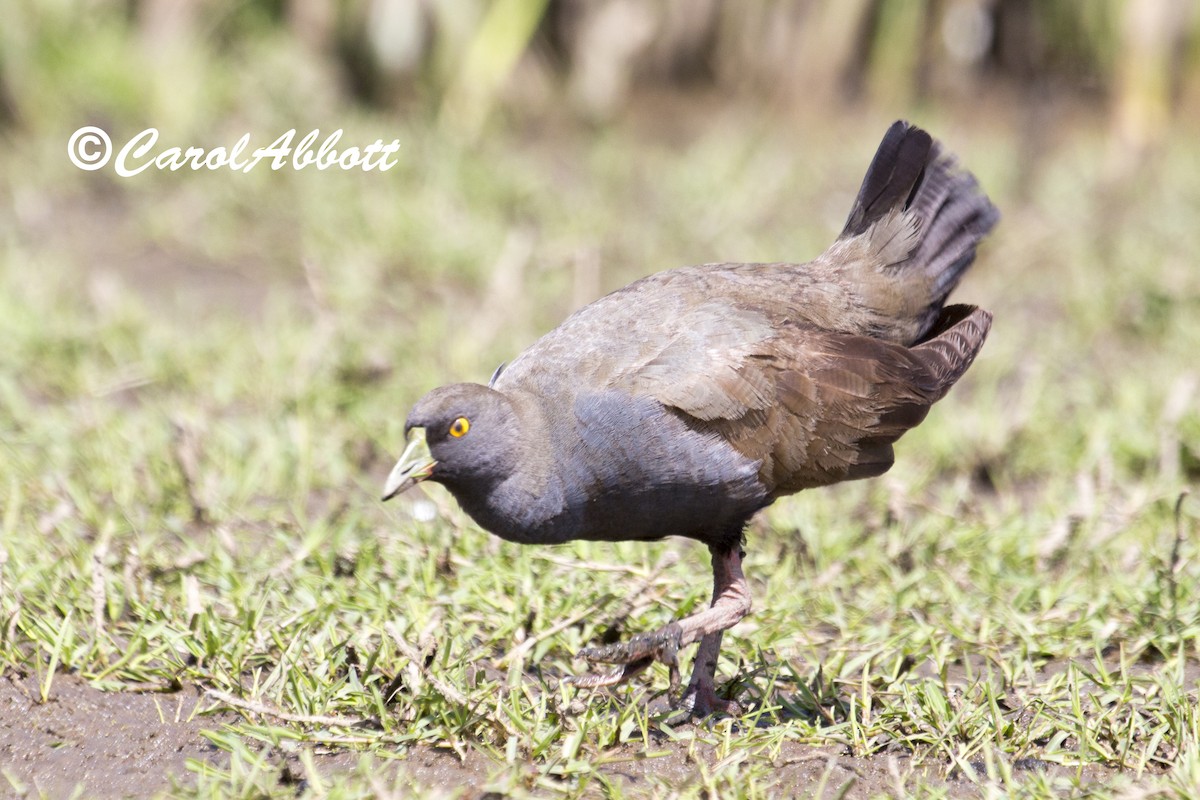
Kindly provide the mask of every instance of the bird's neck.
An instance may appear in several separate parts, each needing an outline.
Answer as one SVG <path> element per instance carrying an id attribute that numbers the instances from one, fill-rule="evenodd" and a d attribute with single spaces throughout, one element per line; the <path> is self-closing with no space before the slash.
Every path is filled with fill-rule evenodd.
<path id="1" fill-rule="evenodd" d="M 562 527 L 566 501 L 562 477 L 553 461 L 548 424 L 540 409 L 534 405 L 525 406 L 518 401 L 513 402 L 516 416 L 512 470 L 485 483 L 472 482 L 470 486 L 447 483 L 447 487 L 472 519 L 486 530 L 507 540 L 522 543 L 549 543 L 564 538 L 556 535 L 557 528 Z"/>
<path id="2" fill-rule="evenodd" d="M 529 474 L 519 474 L 499 482 L 482 492 L 476 492 L 468 496 L 456 495 L 461 505 L 474 521 L 486 530 L 507 540 L 522 543 L 550 543 L 567 538 L 555 536 L 555 532 L 560 526 L 564 506 L 560 482 L 552 480 L 537 481 Z"/>

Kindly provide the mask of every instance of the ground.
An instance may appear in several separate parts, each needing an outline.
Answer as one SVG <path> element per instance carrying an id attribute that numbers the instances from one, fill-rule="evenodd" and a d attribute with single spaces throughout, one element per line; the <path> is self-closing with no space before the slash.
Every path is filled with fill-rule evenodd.
<path id="1" fill-rule="evenodd" d="M 972 372 L 897 449 L 897 466 L 882 479 L 806 493 L 770 508 L 747 531 L 747 564 L 756 610 L 726 638 L 718 685 L 749 710 L 741 718 L 678 722 L 665 706 L 663 668 L 613 692 L 582 693 L 558 681 L 584 668 L 571 654 L 603 638 L 654 628 L 708 600 L 707 553 L 689 542 L 520 548 L 478 531 L 436 486 L 382 506 L 377 494 L 402 441 L 405 409 L 428 388 L 449 380 L 480 379 L 580 303 L 655 269 L 714 260 L 808 259 L 834 236 L 887 118 L 855 113 L 821 126 L 729 107 L 652 128 L 640 117 L 606 132 L 502 124 L 479 143 L 454 142 L 426 120 L 346 119 L 365 140 L 395 129 L 406 157 L 393 175 L 191 173 L 126 180 L 72 170 L 55 136 L 15 138 L 2 181 L 13 204 L 0 215 L 0 785 L 8 794 L 100 796 L 405 796 L 417 790 L 454 796 L 929 796 L 1190 795 L 1197 781 L 1198 497 L 1184 494 L 1200 477 L 1200 321 L 1198 137 L 1178 136 L 1136 181 L 1106 177 L 1097 120 L 1075 119 L 1071 141 L 1042 154 L 1032 185 L 1017 186 L 1016 119 L 947 114 L 921 120 L 963 157 L 1006 215 L 956 299 L 992 309 L 996 327 Z"/>

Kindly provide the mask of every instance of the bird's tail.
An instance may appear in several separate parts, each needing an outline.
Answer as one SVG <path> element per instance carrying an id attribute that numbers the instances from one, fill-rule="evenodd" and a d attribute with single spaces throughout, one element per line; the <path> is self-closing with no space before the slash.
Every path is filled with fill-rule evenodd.
<path id="1" fill-rule="evenodd" d="M 912 348 L 910 352 L 918 360 L 933 379 L 929 395 L 935 401 L 943 397 L 971 365 L 981 349 L 991 327 L 992 315 L 987 311 L 971 305 L 950 305 L 943 308 L 924 340 Z"/>
<path id="2" fill-rule="evenodd" d="M 893 314 L 898 323 L 908 320 L 897 329 L 895 338 L 911 343 L 925 337 L 937 318 L 945 301 L 975 257 L 977 245 L 999 220 L 999 212 L 981 191 L 973 175 L 958 168 L 955 158 L 925 131 L 900 120 L 888 129 L 869 167 L 844 228 L 835 247 L 849 245 L 863 253 L 865 267 L 886 280 L 865 280 L 879 299 L 867 298 L 885 316 Z"/>
<path id="3" fill-rule="evenodd" d="M 882 474 L 892 466 L 894 457 L 892 446 L 903 434 L 922 422 L 933 404 L 942 398 L 968 369 L 981 349 L 991 327 L 992 317 L 989 312 L 971 305 L 950 305 L 942 309 L 925 339 L 908 351 L 912 367 L 902 372 L 904 380 L 890 384 L 890 394 L 868 436 L 857 442 L 858 455 L 849 476 L 854 478 L 871 477 Z"/>

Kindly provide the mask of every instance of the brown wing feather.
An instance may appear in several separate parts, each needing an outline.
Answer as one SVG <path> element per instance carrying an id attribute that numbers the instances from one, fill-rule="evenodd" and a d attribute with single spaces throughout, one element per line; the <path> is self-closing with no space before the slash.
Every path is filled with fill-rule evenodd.
<path id="1" fill-rule="evenodd" d="M 775 335 L 771 322 L 765 315 L 717 301 L 710 301 L 687 311 L 674 327 L 675 334 L 665 341 L 648 343 L 644 357 L 613 375 L 608 385 L 638 394 L 646 394 L 699 420 L 739 419 L 752 412 L 761 411 L 775 402 L 774 382 L 769 374 L 747 367 L 757 352 L 765 347 Z"/>
<path id="2" fill-rule="evenodd" d="M 676 368 L 689 363 L 691 368 L 673 374 L 651 369 L 652 381 L 640 380 L 636 374 L 625 376 L 665 404 L 680 411 L 696 428 L 717 434 L 743 455 L 762 462 L 758 473 L 771 496 L 776 497 L 812 487 L 883 474 L 893 463 L 892 444 L 905 432 L 921 422 L 934 402 L 941 398 L 966 370 L 982 345 L 990 326 L 990 313 L 967 305 L 944 308 L 929 338 L 912 348 L 868 337 L 842 334 L 793 325 L 779 326 L 771 337 L 752 343 L 742 342 L 736 355 L 726 350 L 714 359 L 674 360 Z"/>

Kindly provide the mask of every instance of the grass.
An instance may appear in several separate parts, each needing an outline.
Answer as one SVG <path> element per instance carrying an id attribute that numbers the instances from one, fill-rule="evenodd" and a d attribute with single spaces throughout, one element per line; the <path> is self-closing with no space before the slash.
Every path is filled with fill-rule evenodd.
<path id="1" fill-rule="evenodd" d="M 376 501 L 411 402 L 440 381 L 480 379 L 587 297 L 659 268 L 716 260 L 802 259 L 816 254 L 835 232 L 885 119 L 848 119 L 797 149 L 787 127 L 727 109 L 677 146 L 629 128 L 532 133 L 499 124 L 477 145 L 456 144 L 421 117 L 400 122 L 346 110 L 337 123 L 365 142 L 400 135 L 404 158 L 389 177 L 292 173 L 162 175 L 127 181 L 70 170 L 48 120 L 16 137 L 1 182 L 13 202 L 0 227 L 0 670 L 36 676 L 43 702 L 65 670 L 108 692 L 202 686 L 217 711 L 209 738 L 228 758 L 193 765 L 171 796 L 402 796 L 422 782 L 404 767 L 417 753 L 450 753 L 475 786 L 513 795 L 762 797 L 781 787 L 833 796 L 847 781 L 823 760 L 831 754 L 855 766 L 860 794 L 1189 796 L 1200 779 L 1196 712 L 1200 587 L 1195 533 L 1200 497 L 1180 495 L 1200 474 L 1200 412 L 1195 354 L 1200 347 L 1200 231 L 1190 210 L 1200 189 L 1197 140 L 1179 135 L 1143 184 L 1116 188 L 1096 177 L 1103 144 L 1087 125 L 1045 162 L 1026 202 L 1009 183 L 1012 136 L 943 117 L 926 119 L 979 175 L 1007 216 L 958 298 L 993 308 L 998 322 L 982 357 L 964 381 L 899 448 L 898 466 L 884 479 L 809 493 L 777 504 L 753 524 L 747 551 L 756 611 L 727 637 L 718 676 L 749 710 L 745 717 L 683 725 L 645 700 L 666 687 L 665 669 L 613 695 L 581 693 L 557 680 L 582 668 L 570 656 L 616 624 L 622 634 L 654 628 L 708 601 L 707 555 L 689 542 L 518 548 L 478 531 L 438 488 L 421 503 Z M 262 111 L 252 131 L 268 139 L 297 122 Z"/>

